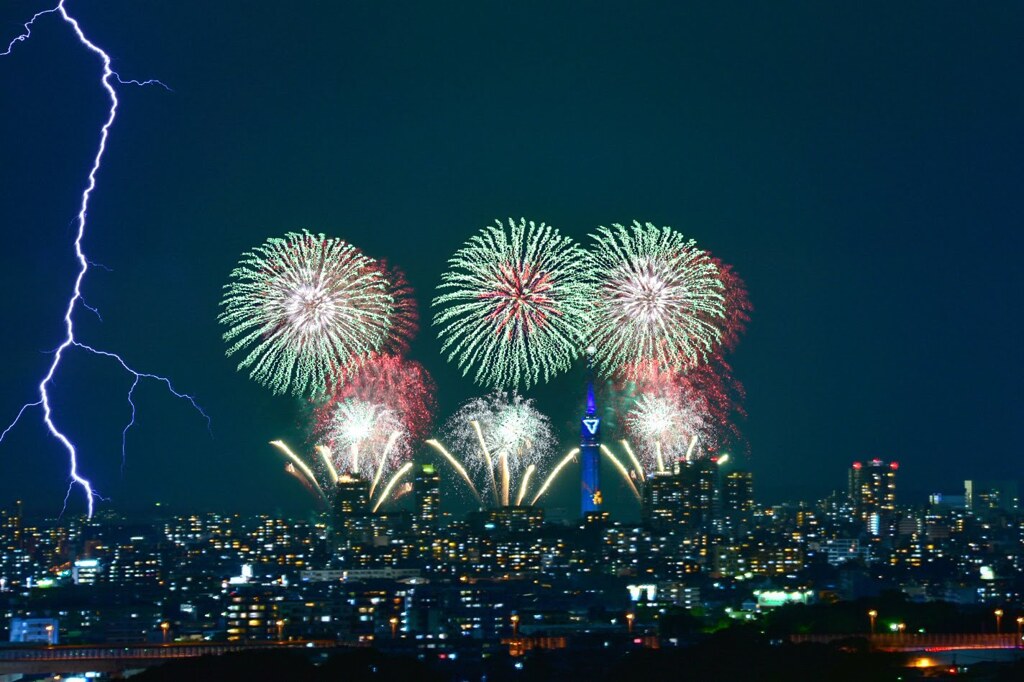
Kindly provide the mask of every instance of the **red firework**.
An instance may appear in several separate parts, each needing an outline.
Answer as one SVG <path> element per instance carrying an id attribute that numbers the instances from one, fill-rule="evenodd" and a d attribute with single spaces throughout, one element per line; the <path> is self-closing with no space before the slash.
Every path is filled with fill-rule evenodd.
<path id="1" fill-rule="evenodd" d="M 387 259 L 381 259 L 376 266 L 381 275 L 389 282 L 388 293 L 393 297 L 393 309 L 390 332 L 381 349 L 381 353 L 397 355 L 401 355 L 408 352 L 411 341 L 418 331 L 419 327 L 419 316 L 413 290 L 401 269 L 388 263 Z"/>
<path id="2" fill-rule="evenodd" d="M 362 363 L 359 368 L 331 391 L 328 398 L 314 407 L 313 438 L 318 439 L 324 434 L 338 404 L 350 399 L 356 399 L 383 406 L 398 414 L 409 434 L 409 442 L 418 442 L 426 438 L 430 430 L 436 410 L 436 385 L 421 363 L 395 355 L 377 355 Z"/>
<path id="3" fill-rule="evenodd" d="M 517 267 L 511 264 L 505 264 L 500 266 L 494 276 L 494 290 L 477 295 L 479 300 L 495 300 L 495 307 L 487 314 L 486 318 L 496 323 L 494 329 L 504 329 L 509 337 L 514 335 L 529 336 L 535 329 L 544 327 L 550 315 L 558 313 L 555 303 L 549 294 L 553 286 L 550 273 L 529 264 L 521 264 Z"/>
<path id="4" fill-rule="evenodd" d="M 719 321 L 722 331 L 719 354 L 723 352 L 733 352 L 739 344 L 740 338 L 745 332 L 750 319 L 750 314 L 753 310 L 745 283 L 741 277 L 737 274 L 731 265 L 723 263 L 720 259 L 712 257 L 712 261 L 719 267 L 719 277 L 724 287 L 723 292 L 725 307 L 725 321 Z"/>

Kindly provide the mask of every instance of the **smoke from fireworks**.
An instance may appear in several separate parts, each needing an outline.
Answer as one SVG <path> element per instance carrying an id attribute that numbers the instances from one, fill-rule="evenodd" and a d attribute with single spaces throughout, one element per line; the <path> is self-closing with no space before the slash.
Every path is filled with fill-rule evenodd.
<path id="1" fill-rule="evenodd" d="M 586 282 L 589 259 L 581 247 L 549 225 L 509 220 L 508 229 L 499 221 L 475 234 L 449 261 L 451 269 L 443 274 L 433 306 L 441 308 L 433 316 L 449 360 L 455 360 L 465 376 L 472 371 L 475 382 L 498 388 L 528 387 L 568 369 L 583 347 L 592 303 L 591 289 Z"/>
<path id="2" fill-rule="evenodd" d="M 387 337 L 394 307 L 388 285 L 375 263 L 345 241 L 303 231 L 272 239 L 244 254 L 230 276 L 218 321 L 229 327 L 223 337 L 229 344 L 228 355 L 245 350 L 238 369 L 249 368 L 251 377 L 277 393 L 316 394 L 324 391 L 343 369 L 381 347 Z"/>
<path id="3" fill-rule="evenodd" d="M 720 341 L 724 302 L 719 270 L 708 254 L 696 248 L 695 243 L 669 227 L 660 228 L 650 223 L 634 222 L 630 228 L 616 223 L 610 228 L 602 226 L 591 236 L 594 241 L 593 257 L 597 310 L 591 341 L 597 347 L 597 361 L 604 372 L 612 373 L 626 364 L 652 361 L 665 368 L 678 368 L 703 362 Z"/>
<path id="4" fill-rule="evenodd" d="M 471 400 L 462 406 L 447 422 L 442 431 L 450 450 L 461 456 L 461 473 L 470 482 L 477 497 L 489 497 L 497 507 L 517 504 L 530 499 L 530 483 L 536 483 L 535 470 L 548 459 L 554 440 L 549 419 L 535 408 L 533 401 L 516 394 L 497 391 L 486 396 Z M 460 464 L 438 441 L 431 441 L 432 445 L 454 465 Z"/>

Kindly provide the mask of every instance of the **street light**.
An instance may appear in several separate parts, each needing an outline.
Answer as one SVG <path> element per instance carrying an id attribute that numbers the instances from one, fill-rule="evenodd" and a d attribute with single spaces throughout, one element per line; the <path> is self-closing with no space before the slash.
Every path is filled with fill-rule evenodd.
<path id="1" fill-rule="evenodd" d="M 165 621 L 160 624 L 162 632 L 163 643 L 167 643 L 170 624 Z"/>
<path id="2" fill-rule="evenodd" d="M 876 631 L 876 620 L 878 615 L 878 611 L 874 609 L 870 609 L 867 614 L 870 620 L 870 634 L 874 635 Z"/>
<path id="3" fill-rule="evenodd" d="M 997 608 L 994 612 L 995 617 L 996 621 L 996 628 L 997 634 L 1001 634 L 1001 621 L 1004 614 L 1003 610 L 1001 608 Z"/>
<path id="4" fill-rule="evenodd" d="M 51 645 L 53 644 L 53 636 L 54 628 L 52 624 L 47 624 L 45 628 L 47 634 L 48 644 Z"/>
<path id="5" fill-rule="evenodd" d="M 902 636 L 906 628 L 906 624 L 901 622 L 897 626 L 898 631 L 901 636 Z"/>
<path id="6" fill-rule="evenodd" d="M 389 619 L 389 623 L 391 628 L 391 633 L 392 639 L 397 639 L 397 630 L 399 623 L 399 617 L 393 616 Z"/>
<path id="7" fill-rule="evenodd" d="M 1022 634 L 1022 629 L 1024 629 L 1024 617 L 1019 617 L 1016 620 L 1017 628 L 1017 632 L 1018 642 L 1021 638 Z"/>
<path id="8" fill-rule="evenodd" d="M 633 633 L 635 617 L 635 613 L 629 612 L 624 615 L 627 621 L 628 631 L 631 635 Z"/>
<path id="9" fill-rule="evenodd" d="M 513 614 L 510 619 L 513 627 L 513 636 L 516 637 L 518 636 L 518 626 L 520 618 L 518 614 Z"/>
<path id="10" fill-rule="evenodd" d="M 286 622 L 282 619 L 278 619 L 275 624 L 277 628 L 277 637 L 278 641 L 283 641 L 283 628 Z"/>

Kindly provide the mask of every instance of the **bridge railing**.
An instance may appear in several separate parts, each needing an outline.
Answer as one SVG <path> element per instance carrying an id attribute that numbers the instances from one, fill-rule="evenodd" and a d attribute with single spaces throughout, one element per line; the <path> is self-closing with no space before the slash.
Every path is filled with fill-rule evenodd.
<path id="1" fill-rule="evenodd" d="M 257 649 L 280 648 L 332 648 L 340 645 L 332 640 L 292 640 L 283 642 L 275 641 L 235 643 L 214 642 L 204 643 L 133 644 L 115 645 L 73 645 L 0 647 L 0 661 L 92 660 L 130 659 L 137 660 L 183 658 Z"/>
<path id="2" fill-rule="evenodd" d="M 800 634 L 790 636 L 789 640 L 794 643 L 828 643 L 846 639 L 865 639 L 871 648 L 883 650 L 921 650 L 966 649 L 1010 649 L 1021 648 L 1024 643 L 1016 633 L 883 633 L 873 635 L 865 633 L 851 633 L 847 634 Z"/>

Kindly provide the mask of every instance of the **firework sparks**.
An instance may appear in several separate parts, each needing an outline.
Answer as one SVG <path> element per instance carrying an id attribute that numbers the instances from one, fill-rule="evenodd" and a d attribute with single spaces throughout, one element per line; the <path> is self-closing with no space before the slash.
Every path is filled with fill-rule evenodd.
<path id="1" fill-rule="evenodd" d="M 312 465 L 301 456 L 295 453 L 287 444 L 280 440 L 275 440 L 270 443 L 289 460 L 285 470 L 300 481 L 324 503 L 328 505 L 339 480 L 351 480 L 350 476 L 346 473 L 339 476 L 334 469 L 332 451 L 323 445 L 315 448 L 318 458 L 309 458 Z M 396 468 L 380 494 L 374 499 L 374 486 L 370 487 L 369 494 L 370 510 L 376 513 L 382 504 L 388 501 L 397 483 L 412 467 L 412 462 L 406 461 Z M 378 469 L 376 483 L 380 478 L 382 470 Z M 325 466 L 315 466 L 317 459 Z"/>
<path id="2" fill-rule="evenodd" d="M 312 469 L 307 465 L 305 461 L 292 451 L 288 445 L 280 440 L 275 440 L 270 443 L 290 460 L 288 466 L 293 468 L 291 470 L 285 469 L 301 480 L 309 483 L 307 484 L 315 489 L 319 497 L 326 503 L 328 499 L 323 488 Z"/>
<path id="3" fill-rule="evenodd" d="M 378 269 L 382 276 L 388 283 L 388 292 L 392 298 L 393 306 L 390 324 L 390 332 L 383 345 L 381 352 L 398 357 L 408 352 L 410 344 L 419 329 L 419 315 L 413 290 L 402 270 L 392 265 L 385 259 L 381 259 L 378 264 Z"/>
<path id="4" fill-rule="evenodd" d="M 548 418 L 536 410 L 532 402 L 518 395 L 497 391 L 487 396 L 469 401 L 449 419 L 443 430 L 454 451 L 463 453 L 464 468 L 460 471 L 466 479 L 473 481 L 472 489 L 478 498 L 480 489 L 490 490 L 493 503 L 497 506 L 511 505 L 511 490 L 519 489 L 518 500 L 525 498 L 533 471 L 547 459 L 554 439 Z M 443 454 L 447 452 L 435 441 L 433 447 Z"/>
<path id="5" fill-rule="evenodd" d="M 641 498 L 641 495 L 628 470 L 616 456 L 611 451 L 607 446 L 601 444 L 600 449 L 601 453 L 605 455 L 625 481 L 638 502 Z"/>
<path id="6" fill-rule="evenodd" d="M 449 360 L 455 360 L 465 376 L 472 370 L 475 382 L 498 388 L 511 388 L 534 385 L 568 369 L 585 344 L 583 337 L 588 328 L 592 298 L 586 281 L 590 261 L 581 247 L 549 225 L 510 219 L 507 230 L 500 221 L 476 233 L 449 261 L 451 269 L 443 275 L 433 306 L 441 308 L 434 316 L 434 325 L 440 327 L 439 337 Z"/>
<path id="7" fill-rule="evenodd" d="M 402 455 L 395 445 L 398 440 L 408 442 L 408 434 L 399 415 L 385 406 L 355 399 L 351 399 L 337 404 L 326 435 L 330 451 L 335 453 L 334 462 L 336 468 L 353 476 L 359 476 L 376 483 L 384 473 L 390 472 L 401 466 Z"/>
<path id="8" fill-rule="evenodd" d="M 546 492 L 565 466 L 574 461 L 576 456 L 579 452 L 581 448 L 573 448 L 554 468 L 544 482 L 530 503 L 535 505 L 542 495 Z"/>
<path id="9" fill-rule="evenodd" d="M 597 307 L 592 340 L 597 349 L 597 360 L 603 371 L 611 373 L 628 363 L 652 361 L 663 367 L 676 368 L 697 364 L 705 360 L 721 338 L 720 322 L 724 315 L 724 300 L 718 268 L 708 255 L 672 228 L 634 222 L 631 228 L 616 224 L 611 228 L 602 226 L 592 237 L 594 244 L 593 257 Z"/>
<path id="10" fill-rule="evenodd" d="M 219 320 L 228 328 L 223 337 L 229 344 L 228 355 L 245 350 L 239 369 L 249 368 L 250 376 L 276 393 L 317 394 L 324 392 L 349 366 L 381 348 L 391 327 L 393 299 L 376 263 L 347 242 L 305 232 L 273 238 L 243 255 L 226 288 Z"/>

